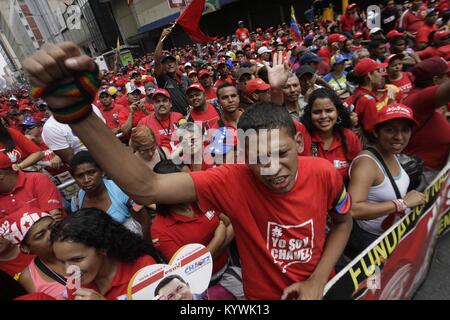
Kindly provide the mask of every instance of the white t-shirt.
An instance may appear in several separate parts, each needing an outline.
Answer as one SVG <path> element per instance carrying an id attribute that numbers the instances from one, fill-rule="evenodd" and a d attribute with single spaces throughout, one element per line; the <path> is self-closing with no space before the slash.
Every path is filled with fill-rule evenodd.
<path id="1" fill-rule="evenodd" d="M 82 150 L 88 150 L 75 134 L 72 130 L 69 125 L 60 123 L 52 116 L 45 122 L 43 127 L 42 136 L 44 142 L 52 151 L 63 150 L 69 148 L 71 148 L 75 154 Z M 105 121 L 100 111 L 96 106 L 92 105 L 95 113 L 104 123 Z"/>

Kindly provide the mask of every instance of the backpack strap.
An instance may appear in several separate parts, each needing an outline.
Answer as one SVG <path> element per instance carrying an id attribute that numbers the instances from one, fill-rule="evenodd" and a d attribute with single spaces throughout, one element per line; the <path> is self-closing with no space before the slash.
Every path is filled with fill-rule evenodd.
<path id="1" fill-rule="evenodd" d="M 66 281 L 61 280 L 66 278 L 62 276 L 51 270 L 43 263 L 39 257 L 34 258 L 34 262 L 37 268 L 43 273 L 50 278 L 63 285 L 64 286 L 66 286 Z"/>

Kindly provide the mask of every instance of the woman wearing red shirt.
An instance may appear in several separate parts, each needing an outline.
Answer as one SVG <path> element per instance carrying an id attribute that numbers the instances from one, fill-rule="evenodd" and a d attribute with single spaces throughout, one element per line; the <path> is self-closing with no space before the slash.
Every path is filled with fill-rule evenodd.
<path id="1" fill-rule="evenodd" d="M 13 164 L 12 168 L 17 171 L 18 170 L 26 168 L 35 164 L 42 159 L 44 155 L 40 148 L 18 131 L 14 129 L 4 127 L 0 121 L 0 151 L 6 154 L 11 160 Z"/>
<path id="2" fill-rule="evenodd" d="M 228 265 L 228 256 L 227 249 L 230 243 L 234 238 L 234 232 L 228 218 L 222 214 L 212 211 L 203 212 L 196 203 L 186 203 L 182 204 L 168 205 L 157 204 L 156 207 L 157 214 L 153 221 L 151 228 L 151 234 L 156 247 L 162 254 L 166 260 L 170 260 L 177 250 L 183 246 L 192 243 L 199 243 L 205 246 L 210 252 L 213 258 L 213 272 L 212 281 L 219 280 L 224 272 Z M 160 174 L 165 174 L 181 172 L 181 169 L 170 160 L 164 160 L 155 166 L 154 171 Z"/>
<path id="3" fill-rule="evenodd" d="M 81 210 L 67 217 L 52 230 L 51 239 L 55 256 L 67 266 L 73 265 L 79 268 L 81 273 L 81 287 L 72 293 L 70 299 L 81 300 L 126 300 L 128 284 L 136 272 L 146 266 L 161 262 L 159 255 L 153 247 L 147 244 L 137 235 L 128 230 L 121 224 L 115 221 L 103 211 L 93 208 Z"/>
<path id="4" fill-rule="evenodd" d="M 350 116 L 337 95 L 331 89 L 321 88 L 312 92 L 304 114 L 301 120 L 306 129 L 302 132 L 304 136 L 304 148 L 303 155 L 313 156 L 325 158 L 332 163 L 336 170 L 340 172 L 344 179 L 344 181 L 348 181 L 348 169 L 352 160 L 361 150 L 361 145 L 357 136 L 350 130 L 351 126 Z"/>

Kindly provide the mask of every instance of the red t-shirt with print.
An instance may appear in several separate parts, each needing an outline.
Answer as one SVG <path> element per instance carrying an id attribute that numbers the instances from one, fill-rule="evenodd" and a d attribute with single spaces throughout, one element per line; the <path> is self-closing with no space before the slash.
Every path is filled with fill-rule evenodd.
<path id="1" fill-rule="evenodd" d="M 161 252 L 168 262 L 176 252 L 183 246 L 192 243 L 200 243 L 206 247 L 214 236 L 216 229 L 220 223 L 219 214 L 212 210 L 203 213 L 194 203 L 192 207 L 194 211 L 194 217 L 188 217 L 172 212 L 166 216 L 157 214 L 152 223 L 151 232 L 155 248 Z M 217 272 L 225 266 L 228 260 L 228 255 L 225 249 L 219 256 L 214 259 L 213 268 L 213 273 Z"/>
<path id="2" fill-rule="evenodd" d="M 129 106 L 127 107 L 123 107 L 119 112 L 119 117 L 118 115 L 120 125 L 121 125 L 125 124 L 130 114 L 130 108 Z M 139 109 L 140 110 L 135 111 L 132 122 L 132 127 L 136 127 L 140 121 L 141 120 L 147 116 L 149 115 L 145 113 L 145 112 Z M 144 102 L 144 105 L 148 112 L 151 113 L 155 110 L 154 109 L 152 105 L 148 103 Z"/>
<path id="3" fill-rule="evenodd" d="M 110 129 L 114 129 L 119 127 L 120 126 L 119 119 L 119 115 L 122 109 L 126 109 L 127 108 L 119 104 L 112 102 L 112 107 L 108 108 L 104 108 L 102 104 L 100 108 L 99 108 L 106 122 L 106 124 Z M 123 112 L 126 113 L 126 111 Z M 126 123 L 126 118 L 125 121 Z"/>
<path id="4" fill-rule="evenodd" d="M 179 120 L 184 116 L 177 112 L 171 112 L 169 118 L 162 120 L 158 120 L 154 113 L 143 118 L 137 125 L 143 125 L 147 126 L 152 129 L 156 139 L 158 146 L 165 147 L 172 151 L 172 148 L 170 144 L 172 135 L 176 129 L 176 125 Z"/>
<path id="5" fill-rule="evenodd" d="M 321 258 L 325 243 L 325 229 L 328 211 L 334 208 L 341 214 L 346 214 L 350 207 L 350 199 L 344 188 L 341 176 L 326 159 L 306 157 L 298 157 L 298 176 L 291 191 L 281 194 L 274 193 L 261 183 L 248 166 L 239 164 L 233 165 L 225 165 L 205 171 L 194 172 L 190 173 L 194 183 L 199 206 L 203 211 L 214 210 L 226 214 L 232 222 L 241 259 L 244 290 L 247 299 L 280 299 L 284 289 L 294 283 L 306 280 L 315 269 Z"/>
<path id="6" fill-rule="evenodd" d="M 315 133 L 311 136 L 304 126 L 301 126 L 304 128 L 300 131 L 303 133 L 304 151 L 301 155 L 306 156 L 317 156 L 328 160 L 341 175 L 346 182 L 349 179 L 348 172 L 351 161 L 355 158 L 362 149 L 361 143 L 357 135 L 348 129 L 344 129 L 344 135 L 345 135 L 348 152 L 346 154 L 343 147 L 343 143 L 339 134 L 334 134 L 332 142 L 328 150 L 324 150 L 323 146 L 323 142 L 319 135 Z"/>
<path id="7" fill-rule="evenodd" d="M 209 103 L 207 104 L 207 108 L 204 112 L 200 112 L 195 109 L 191 110 L 190 117 L 196 122 L 201 122 L 201 126 L 203 130 L 207 130 L 215 127 L 220 117 L 217 111 L 214 107 L 214 106 Z"/>
<path id="8" fill-rule="evenodd" d="M 0 142 L 0 151 L 6 154 L 10 159 L 13 164 L 21 162 L 31 154 L 40 151 L 40 148 L 33 142 L 27 138 L 21 133 L 17 129 L 7 128 L 8 131 L 15 143 L 15 146 L 13 150 L 9 152 L 6 152 L 3 144 Z"/>
<path id="9" fill-rule="evenodd" d="M 390 80 L 390 83 L 396 86 L 406 95 L 412 90 L 414 86 L 413 83 L 414 79 L 412 74 L 409 72 L 402 72 L 402 77 L 398 80 Z"/>

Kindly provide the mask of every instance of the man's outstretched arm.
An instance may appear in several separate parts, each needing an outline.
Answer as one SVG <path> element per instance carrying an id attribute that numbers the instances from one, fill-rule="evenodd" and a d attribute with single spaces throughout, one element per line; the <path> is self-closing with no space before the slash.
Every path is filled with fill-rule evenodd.
<path id="1" fill-rule="evenodd" d="M 112 179 L 133 199 L 139 203 L 145 205 L 155 203 L 179 203 L 192 202 L 196 200 L 194 184 L 189 174 L 182 173 L 159 175 L 150 170 L 143 162 L 133 155 L 132 151 L 123 145 L 100 119 L 93 112 L 85 119 L 70 126 L 87 147 L 94 158 L 106 173 Z M 30 79 L 33 86 L 44 86 L 58 84 L 63 84 L 73 79 L 73 73 L 77 71 L 92 71 L 96 68 L 93 60 L 86 55 L 82 55 L 77 45 L 71 42 L 64 42 L 57 44 L 46 44 L 23 62 L 23 67 Z M 80 101 L 82 98 L 50 96 L 43 97 L 52 109 L 64 109 Z"/>

